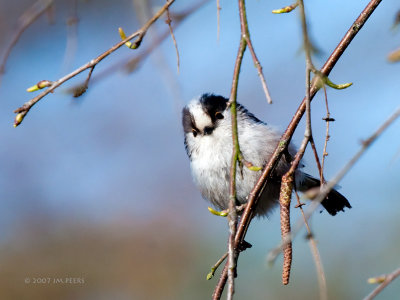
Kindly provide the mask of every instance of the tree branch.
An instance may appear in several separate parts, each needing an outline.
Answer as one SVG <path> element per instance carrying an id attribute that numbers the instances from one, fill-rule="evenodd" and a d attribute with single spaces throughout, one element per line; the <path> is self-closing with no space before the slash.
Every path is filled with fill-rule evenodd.
<path id="1" fill-rule="evenodd" d="M 385 275 L 379 277 L 381 282 L 381 284 L 372 291 L 368 296 L 363 299 L 365 300 L 371 300 L 373 299 L 385 288 L 395 279 L 399 276 L 400 276 L 400 268 L 398 268 L 398 269 L 389 274 Z M 371 279 L 368 281 L 372 281 Z M 372 278 L 375 279 L 377 278 Z"/>
<path id="2" fill-rule="evenodd" d="M 400 116 L 400 107 L 398 107 L 392 115 L 372 134 L 369 138 L 362 142 L 362 145 L 360 149 L 340 171 L 334 178 L 325 185 L 324 185 L 319 193 L 313 200 L 309 208 L 305 214 L 305 219 L 308 220 L 312 214 L 318 207 L 320 203 L 324 200 L 329 193 L 335 186 L 354 165 L 359 159 L 362 155 L 381 134 Z M 290 242 L 293 238 L 300 230 L 304 223 L 302 220 L 299 220 L 296 225 L 294 230 L 292 230 L 290 235 L 288 235 L 286 240 L 282 242 L 279 246 L 274 249 L 270 251 L 268 260 L 271 261 L 275 260 L 277 256 L 282 250 L 286 243 Z"/>
<path id="3" fill-rule="evenodd" d="M 306 218 L 303 208 L 304 203 L 300 203 L 300 198 L 296 190 L 295 194 L 297 201 L 297 205 L 294 207 L 298 207 L 300 209 L 304 222 L 307 232 L 307 238 L 309 242 L 310 249 L 313 257 L 316 269 L 318 282 L 319 286 L 320 296 L 320 300 L 328 300 L 327 287 L 326 278 L 322 262 L 316 241 Z"/>
<path id="4" fill-rule="evenodd" d="M 55 90 L 58 87 L 67 81 L 84 71 L 88 69 L 92 69 L 105 58 L 128 42 L 134 38 L 137 38 L 133 44 L 138 48 L 140 44 L 150 26 L 161 17 L 166 10 L 173 4 L 175 0 L 169 0 L 143 27 L 115 45 L 106 51 L 79 68 L 67 75 L 53 82 L 53 84 L 40 94 L 27 102 L 22 106 L 14 111 L 17 115 L 15 119 L 14 126 L 18 126 L 23 120 L 26 115 L 34 105 L 44 97 Z"/>
<path id="5" fill-rule="evenodd" d="M 247 45 L 245 39 L 241 37 L 237 57 L 235 62 L 234 73 L 229 103 L 231 111 L 232 141 L 233 148 L 232 151 L 232 155 L 230 175 L 230 195 L 228 219 L 229 229 L 228 254 L 228 294 L 227 299 L 233 299 L 234 289 L 234 279 L 236 271 L 236 262 L 238 245 L 235 245 L 235 239 L 237 228 L 236 194 L 236 176 L 237 164 L 240 153 L 238 134 L 237 117 L 237 109 L 236 104 L 239 75 L 244 54 Z M 244 0 L 239 0 L 239 11 L 241 23 L 241 36 L 243 33 L 243 27 L 242 23 L 244 19 L 243 14 L 245 14 Z"/>
<path id="6" fill-rule="evenodd" d="M 138 68 L 138 64 L 150 55 L 165 39 L 170 36 L 170 30 L 165 30 L 162 34 L 158 35 L 151 41 L 149 45 L 132 57 L 132 55 L 121 59 L 115 63 L 105 68 L 101 71 L 99 71 L 92 77 L 91 82 L 91 86 L 96 83 L 109 76 L 117 71 L 124 71 L 128 73 L 132 72 Z M 171 13 L 171 18 L 173 22 L 171 25 L 173 30 L 174 30 L 190 15 L 196 11 L 210 0 L 200 0 L 188 8 L 178 13 Z M 75 92 L 75 89 L 80 87 L 83 83 L 82 83 L 67 90 Z M 144 46 L 140 47 L 143 48 Z"/>
<path id="7" fill-rule="evenodd" d="M 248 204 L 241 218 L 235 240 L 235 244 L 238 245 L 243 241 L 250 223 L 255 213 L 255 209 L 257 204 L 260 191 L 266 183 L 269 176 L 281 157 L 281 156 L 289 144 L 292 136 L 305 111 L 305 98 L 303 100 L 293 117 L 288 127 L 279 142 L 271 158 L 265 167 L 260 177 L 249 196 Z M 371 0 L 352 25 L 328 59 L 320 71 L 323 75 L 328 76 L 331 71 L 339 59 L 351 42 L 382 0 Z M 227 271 L 225 267 L 223 270 L 216 289 L 213 296 L 213 299 L 220 299 L 223 289 L 227 279 Z M 310 90 L 310 99 L 311 101 L 319 89 L 318 85 L 314 81 Z"/>

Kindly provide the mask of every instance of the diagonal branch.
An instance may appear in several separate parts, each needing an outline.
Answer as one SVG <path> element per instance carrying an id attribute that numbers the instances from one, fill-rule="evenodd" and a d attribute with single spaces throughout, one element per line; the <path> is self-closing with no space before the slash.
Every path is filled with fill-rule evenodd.
<path id="1" fill-rule="evenodd" d="M 303 100 L 293 117 L 290 123 L 277 146 L 271 158 L 265 167 L 260 177 L 249 196 L 248 204 L 241 218 L 237 233 L 235 239 L 235 244 L 238 245 L 243 241 L 250 223 L 255 214 L 255 210 L 258 200 L 259 193 L 265 184 L 272 171 L 278 162 L 289 143 L 293 134 L 305 112 L 306 107 L 305 98 Z M 355 21 L 351 26 L 328 59 L 320 71 L 323 75 L 328 76 L 329 74 L 351 42 L 382 0 L 371 0 Z M 213 299 L 220 299 L 224 287 L 227 279 L 227 268 L 224 268 L 214 293 Z M 314 81 L 310 90 L 310 102 L 320 88 L 318 86 Z"/>
<path id="2" fill-rule="evenodd" d="M 14 126 L 18 126 L 22 121 L 26 115 L 34 105 L 44 97 L 55 90 L 57 88 L 64 83 L 79 74 L 88 69 L 92 69 L 105 58 L 131 40 L 137 38 L 133 44 L 138 48 L 141 42 L 151 25 L 160 18 L 167 9 L 173 4 L 175 0 L 169 0 L 143 27 L 129 36 L 98 56 L 69 74 L 53 82 L 53 84 L 44 91 L 37 96 L 27 102 L 22 106 L 14 111 L 17 114 Z"/>
<path id="3" fill-rule="evenodd" d="M 305 214 L 305 219 L 308 220 L 312 214 L 318 207 L 320 203 L 324 200 L 329 193 L 335 186 L 354 165 L 371 145 L 396 119 L 400 117 L 400 106 L 395 111 L 369 138 L 362 142 L 362 145 L 358 152 L 354 155 L 332 180 L 328 182 L 325 186 L 323 186 L 319 194 L 313 200 Z M 275 259 L 285 245 L 285 244 L 290 242 L 293 238 L 300 230 L 304 223 L 302 220 L 299 220 L 294 230 L 288 235 L 286 240 L 282 241 L 281 245 L 272 250 L 269 254 L 268 260 L 271 261 L 275 260 Z"/>
<path id="4" fill-rule="evenodd" d="M 104 68 L 96 73 L 91 79 L 91 85 L 101 81 L 117 71 L 124 71 L 130 73 L 137 69 L 139 64 L 147 58 L 166 38 L 170 36 L 170 30 L 168 29 L 161 34 L 156 36 L 146 47 L 142 46 L 143 50 L 141 52 L 137 52 L 131 59 L 132 56 L 123 58 L 109 66 Z M 173 22 L 171 25 L 173 30 L 175 30 L 182 24 L 185 19 L 199 9 L 210 0 L 200 0 L 191 6 L 182 11 L 178 13 L 171 14 L 171 18 Z M 82 83 L 67 90 L 74 92 L 76 88 L 81 88 L 79 87 L 85 83 L 83 81 Z"/>
<path id="5" fill-rule="evenodd" d="M 381 284 L 372 291 L 368 296 L 363 299 L 365 300 L 371 300 L 373 299 L 387 286 L 395 279 L 400 276 L 400 268 L 396 269 L 396 270 L 389 274 L 378 277 L 381 280 L 377 280 L 381 282 Z M 372 280 L 370 279 L 369 281 L 376 281 L 376 278 L 372 278 Z"/>

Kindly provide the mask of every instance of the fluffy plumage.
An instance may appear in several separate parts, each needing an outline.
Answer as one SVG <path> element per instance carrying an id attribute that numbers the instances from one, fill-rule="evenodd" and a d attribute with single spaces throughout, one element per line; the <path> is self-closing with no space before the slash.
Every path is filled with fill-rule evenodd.
<path id="1" fill-rule="evenodd" d="M 227 209 L 229 205 L 229 190 L 230 168 L 232 152 L 231 119 L 230 109 L 226 110 L 228 99 L 211 94 L 203 94 L 200 98 L 194 99 L 182 110 L 182 123 L 185 137 L 184 141 L 187 153 L 189 157 L 193 178 L 203 197 L 207 199 L 219 209 Z M 239 104 L 237 116 L 240 148 L 244 157 L 256 166 L 263 166 L 267 163 L 280 139 L 281 134 L 272 127 L 261 121 Z M 292 144 L 288 148 L 288 153 L 283 156 L 275 169 L 262 194 L 255 213 L 259 216 L 266 215 L 273 206 L 278 203 L 280 184 L 280 177 L 289 170 L 291 157 L 297 152 Z M 246 203 L 249 194 L 260 175 L 262 171 L 256 172 L 243 167 L 243 177 L 238 172 L 237 179 L 237 199 L 240 204 Z M 334 189 L 322 203 L 326 210 L 333 215 L 347 207 L 351 208 L 348 200 Z M 319 180 L 298 170 L 295 175 L 296 187 L 300 192 L 320 185 Z"/>

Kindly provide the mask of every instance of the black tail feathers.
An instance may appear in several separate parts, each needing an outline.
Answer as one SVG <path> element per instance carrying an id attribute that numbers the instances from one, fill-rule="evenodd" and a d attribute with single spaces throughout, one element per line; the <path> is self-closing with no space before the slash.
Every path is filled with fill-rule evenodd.
<path id="1" fill-rule="evenodd" d="M 328 213 L 333 216 L 337 214 L 340 211 L 344 211 L 344 207 L 351 208 L 351 206 L 349 202 L 344 196 L 334 189 L 332 189 L 327 196 L 321 203 Z M 299 187 L 298 187 L 300 191 L 305 191 L 312 188 L 320 186 L 320 180 L 314 178 L 307 174 L 304 174 L 305 178 L 304 178 L 303 182 L 301 182 Z"/>

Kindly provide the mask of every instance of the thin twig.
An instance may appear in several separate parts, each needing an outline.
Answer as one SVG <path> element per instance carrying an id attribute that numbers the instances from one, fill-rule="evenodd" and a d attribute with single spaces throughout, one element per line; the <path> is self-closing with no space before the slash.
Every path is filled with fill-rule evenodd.
<path id="1" fill-rule="evenodd" d="M 237 116 L 237 109 L 236 104 L 238 84 L 240 71 L 243 58 L 246 47 L 246 42 L 244 38 L 241 38 L 238 52 L 235 64 L 234 73 L 229 103 L 230 102 L 232 130 L 232 145 L 233 143 L 230 177 L 230 191 L 229 212 L 228 216 L 229 230 L 228 255 L 228 292 L 227 299 L 233 299 L 234 289 L 234 279 L 236 271 L 236 262 L 238 245 L 235 245 L 235 239 L 237 228 L 236 194 L 236 175 L 237 163 L 239 158 L 240 152 L 238 135 Z M 239 0 L 239 10 L 241 15 L 244 8 L 244 0 Z"/>
<path id="2" fill-rule="evenodd" d="M 371 300 L 373 299 L 386 287 L 395 279 L 400 276 L 400 268 L 397 269 L 391 273 L 386 275 L 382 275 L 384 276 L 384 279 L 382 283 L 371 292 L 368 296 L 363 299 L 366 300 Z"/>
<path id="3" fill-rule="evenodd" d="M 305 98 L 303 100 L 293 117 L 285 132 L 282 136 L 273 154 L 264 169 L 258 181 L 249 195 L 248 204 L 241 217 L 235 240 L 235 244 L 238 245 L 243 241 L 255 212 L 256 206 L 258 202 L 260 192 L 267 181 L 271 173 L 289 144 L 291 138 L 305 111 Z M 371 0 L 351 26 L 328 59 L 320 71 L 323 75 L 328 76 L 333 68 L 336 64 L 353 39 L 357 34 L 382 0 Z M 213 295 L 213 299 L 220 299 L 223 290 L 227 279 L 227 270 L 224 268 Z M 312 100 L 319 88 L 317 84 L 313 84 L 310 93 L 310 100 Z"/>
<path id="4" fill-rule="evenodd" d="M 177 72 L 179 75 L 180 67 L 180 59 L 179 52 L 176 39 L 174 34 L 172 26 L 171 27 L 172 20 L 170 16 L 170 13 L 168 8 L 166 11 L 167 18 L 166 23 L 168 25 L 171 37 L 172 37 L 173 43 L 176 51 L 177 61 Z"/>
<path id="5" fill-rule="evenodd" d="M 323 173 L 323 169 L 320 161 L 319 158 L 316 146 L 313 137 L 311 137 L 310 140 L 310 144 L 312 148 L 314 155 L 314 156 L 317 166 L 319 172 L 321 185 L 322 185 L 326 182 L 325 181 Z"/>
<path id="6" fill-rule="evenodd" d="M 307 236 L 309 244 L 315 265 L 316 269 L 318 282 L 319 286 L 320 296 L 320 300 L 327 300 L 328 298 L 326 278 L 322 262 L 318 248 L 312 232 L 304 213 L 303 206 L 304 204 L 300 202 L 300 197 L 295 189 L 295 194 L 297 201 L 297 206 L 300 210 L 302 215 L 307 232 Z"/>
<path id="7" fill-rule="evenodd" d="M 5 65 L 11 52 L 13 48 L 17 43 L 25 30 L 32 24 L 44 13 L 49 9 L 53 3 L 53 0 L 38 0 L 28 9 L 20 16 L 18 20 L 18 24 L 13 37 L 8 47 L 7 48 L 0 65 L 0 76 L 5 70 Z"/>
<path id="8" fill-rule="evenodd" d="M 133 44 L 136 48 L 139 47 L 141 42 L 147 31 L 154 22 L 160 18 L 167 9 L 176 0 L 169 0 L 142 28 L 137 31 L 133 33 L 125 39 L 119 42 L 109 49 L 79 68 L 70 73 L 54 82 L 51 86 L 37 96 L 32 99 L 28 101 L 22 106 L 14 111 L 14 112 L 18 114 L 15 121 L 15 126 L 17 126 L 21 123 L 23 119 L 33 106 L 44 97 L 55 90 L 58 87 L 64 83 L 82 72 L 95 66 L 99 63 L 105 58 L 112 53 L 121 47 L 127 42 L 135 38 L 137 38 Z"/>
<path id="9" fill-rule="evenodd" d="M 325 164 L 325 160 L 328 155 L 327 149 L 327 145 L 330 138 L 329 130 L 329 126 L 331 121 L 336 121 L 332 118 L 331 118 L 329 109 L 327 95 L 326 87 L 325 85 L 323 86 L 324 92 L 324 96 L 325 100 L 326 110 L 327 113 L 325 118 L 322 119 L 326 122 L 326 129 L 325 140 L 323 150 L 321 168 L 321 172 L 323 175 L 323 172 Z M 325 181 L 322 176 L 321 179 L 321 183 L 325 183 Z"/>
<path id="10" fill-rule="evenodd" d="M 237 57 L 235 63 L 233 79 L 229 103 L 231 111 L 232 141 L 233 148 L 232 151 L 232 156 L 230 174 L 230 196 L 228 218 L 229 229 L 228 250 L 228 290 L 227 299 L 233 299 L 234 289 L 234 280 L 236 273 L 236 259 L 238 255 L 237 251 L 238 247 L 235 243 L 235 239 L 237 228 L 236 194 L 236 176 L 237 164 L 239 160 L 240 151 L 238 135 L 237 116 L 237 109 L 236 104 L 238 84 L 240 71 L 243 58 L 246 47 L 247 46 L 246 41 L 243 37 L 244 19 L 243 14 L 245 14 L 245 5 L 244 0 L 239 0 L 239 11 L 241 26 L 241 37 Z M 213 298 L 216 292 L 214 290 Z"/>
<path id="11" fill-rule="evenodd" d="M 269 104 L 272 104 L 272 99 L 270 95 L 264 75 L 262 69 L 262 67 L 256 55 L 250 36 L 245 8 L 243 2 L 243 6 L 244 8 L 243 10 L 240 14 L 241 20 L 241 27 L 242 35 L 246 40 L 246 44 L 248 45 L 254 64 L 257 69 L 258 73 L 258 75 L 260 78 L 264 93 Z"/>
<path id="12" fill-rule="evenodd" d="M 78 27 L 77 25 L 79 21 L 77 10 L 78 6 L 77 0 L 73 0 L 68 3 L 71 5 L 70 11 L 71 9 L 70 15 L 66 21 L 67 29 L 67 38 L 63 62 L 63 70 L 68 70 L 75 56 L 77 48 L 78 40 Z"/>
<path id="13" fill-rule="evenodd" d="M 162 34 L 158 35 L 151 41 L 149 45 L 132 57 L 132 55 L 125 57 L 121 59 L 109 66 L 102 69 L 102 71 L 97 71 L 93 76 L 91 80 L 91 85 L 98 82 L 112 74 L 118 71 L 124 71 L 130 73 L 137 69 L 139 64 L 151 54 L 166 38 L 170 36 L 170 30 L 165 30 Z M 206 3 L 211 0 L 200 0 L 188 8 L 178 13 L 171 13 L 171 18 L 173 22 L 171 25 L 174 30 L 189 16 L 199 9 Z M 71 88 L 70 90 L 74 91 L 75 88 L 80 87 L 83 83 Z"/>
<path id="14" fill-rule="evenodd" d="M 293 187 L 294 175 L 295 171 L 298 167 L 303 156 L 308 143 L 312 138 L 312 136 L 310 102 L 310 74 L 314 67 L 312 63 L 309 44 L 308 41 L 308 35 L 303 1 L 299 0 L 302 28 L 304 48 L 306 55 L 306 78 L 305 82 L 306 92 L 306 126 L 303 141 L 295 157 L 289 170 L 282 178 L 280 197 L 279 201 L 280 203 L 281 228 L 282 240 L 286 240 L 289 235 L 290 237 L 290 205 Z M 285 286 L 289 283 L 290 270 L 292 263 L 292 242 L 287 242 L 283 249 L 283 260 L 282 281 Z"/>
<path id="15" fill-rule="evenodd" d="M 220 10 L 221 12 L 220 0 L 216 0 L 217 10 L 217 39 L 219 42 L 220 34 Z"/>
<path id="16" fill-rule="evenodd" d="M 308 142 L 310 143 L 312 148 L 319 173 L 322 186 L 325 182 L 321 165 L 312 133 L 311 118 L 311 101 L 310 90 L 311 86 L 310 77 L 311 72 L 315 71 L 311 56 L 311 43 L 309 42 L 309 38 L 306 19 L 304 4 L 303 0 L 298 0 L 300 14 L 301 18 L 303 38 L 303 42 L 305 51 L 306 63 L 306 79 L 305 83 L 306 87 L 306 127 L 303 140 L 304 150 L 300 148 L 300 156 L 303 157 L 305 148 Z M 317 272 L 317 276 L 319 287 L 321 300 L 327 300 L 327 290 L 326 279 L 320 255 L 307 220 L 305 217 L 304 211 L 301 205 L 297 192 L 296 191 L 296 196 L 301 213 L 303 217 L 306 228 L 307 228 L 311 253 L 312 253 Z M 285 256 L 286 247 L 283 250 Z"/>
<path id="17" fill-rule="evenodd" d="M 87 91 L 92 74 L 95 67 L 95 64 L 90 70 L 86 79 L 84 83 L 79 87 L 74 89 L 74 92 L 73 97 L 77 98 L 78 97 L 79 97 Z"/>
<path id="18" fill-rule="evenodd" d="M 211 266 L 211 270 L 207 275 L 207 280 L 209 280 L 214 276 L 215 272 L 218 268 L 228 256 L 228 252 L 226 252 L 213 266 L 212 268 Z"/>
<path id="19" fill-rule="evenodd" d="M 308 220 L 312 214 L 335 186 L 354 165 L 358 161 L 362 155 L 371 145 L 382 133 L 385 129 L 395 121 L 400 115 L 400 106 L 395 111 L 369 138 L 362 142 L 362 145 L 358 152 L 353 156 L 334 178 L 325 184 L 322 188 L 319 194 L 313 200 L 305 214 L 306 219 Z M 298 221 L 295 227 L 291 232 L 287 239 L 274 249 L 270 251 L 268 260 L 272 262 L 275 260 L 278 255 L 282 250 L 285 244 L 291 241 L 294 237 L 300 230 L 304 224 L 303 220 L 298 220 Z"/>

